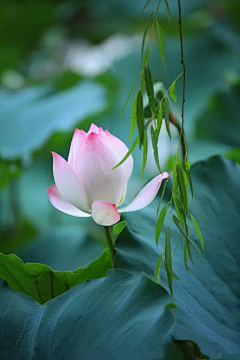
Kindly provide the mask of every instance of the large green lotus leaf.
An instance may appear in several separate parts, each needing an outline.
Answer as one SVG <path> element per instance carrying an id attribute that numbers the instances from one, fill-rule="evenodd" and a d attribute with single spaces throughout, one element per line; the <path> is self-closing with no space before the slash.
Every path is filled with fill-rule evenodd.
<path id="1" fill-rule="evenodd" d="M 1 126 L 0 137 L 0 148 L 1 156 L 8 159 L 21 158 L 27 159 L 32 152 L 44 144 L 54 132 L 61 132 L 71 130 L 76 123 L 97 112 L 103 109 L 105 105 L 105 92 L 102 86 L 95 83 L 86 81 L 68 89 L 54 94 L 50 94 L 51 88 L 40 86 L 22 90 L 16 93 L 11 93 L 4 90 L 0 90 L 0 122 Z"/>
<path id="2" fill-rule="evenodd" d="M 108 270 L 112 267 L 109 249 L 105 249 L 99 258 L 95 260 L 85 268 L 79 268 L 75 271 L 64 271 L 66 272 L 52 270 L 49 266 L 37 263 L 25 263 L 17 256 L 13 254 L 5 255 L 0 252 L 0 277 L 6 281 L 10 288 L 30 296 L 41 304 L 42 304 L 62 294 L 74 286 L 90 279 L 100 278 L 106 276 Z"/>
<path id="3" fill-rule="evenodd" d="M 178 324 L 174 332 L 176 339 L 180 340 L 189 339 L 194 341 L 200 346 L 201 350 L 212 358 L 233 359 L 240 358 L 240 330 L 239 315 L 240 295 L 239 278 L 240 248 L 238 244 L 240 233 L 239 219 L 240 197 L 240 166 L 234 162 L 220 157 L 213 157 L 206 161 L 195 164 L 192 168 L 192 175 L 194 186 L 194 200 L 202 216 L 204 222 L 203 224 L 195 207 L 191 205 L 190 210 L 194 215 L 200 225 L 205 243 L 205 254 L 200 257 L 193 249 L 194 266 L 189 262 L 189 273 L 185 270 L 183 258 L 183 249 L 179 246 L 173 258 L 173 271 L 180 278 L 173 283 L 173 292 L 177 302 L 178 308 L 176 312 Z M 134 273 L 145 271 L 148 275 L 153 274 L 158 257 L 163 249 L 166 224 L 164 225 L 159 242 L 159 249 L 155 244 L 155 233 L 157 200 L 152 205 L 138 213 L 126 213 L 127 227 L 117 239 L 117 249 L 116 266 Z M 173 252 L 181 235 L 173 223 L 171 224 L 171 238 Z M 163 272 L 162 279 L 163 283 L 167 288 L 166 274 Z M 190 226 L 190 230 L 194 235 L 194 229 Z"/>
<path id="4" fill-rule="evenodd" d="M 172 307 L 172 298 L 165 289 L 143 275 L 139 276 L 132 276 L 124 271 L 116 270 L 111 270 L 106 278 L 88 281 L 76 286 L 64 294 L 50 301 L 44 305 L 40 305 L 26 295 L 15 292 L 3 285 L 0 289 L 1 327 L 0 347 L 1 351 L 1 359 L 27 360 L 28 359 L 41 360 L 45 358 L 53 360 L 69 359 L 80 360 L 151 360 L 155 359 L 170 360 L 173 345 L 171 335 L 174 327 L 175 319 L 169 307 Z"/>

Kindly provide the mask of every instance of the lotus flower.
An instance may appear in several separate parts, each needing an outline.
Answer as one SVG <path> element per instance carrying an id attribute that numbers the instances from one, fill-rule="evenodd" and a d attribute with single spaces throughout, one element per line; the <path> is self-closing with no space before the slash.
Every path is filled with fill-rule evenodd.
<path id="1" fill-rule="evenodd" d="M 117 223 L 120 219 L 120 213 L 139 210 L 149 205 L 156 196 L 161 184 L 162 180 L 170 176 L 165 172 L 155 177 L 144 187 L 130 204 L 124 207 L 119 207 L 123 202 L 126 196 L 127 190 L 127 185 L 133 169 L 133 159 L 131 155 L 117 168 L 113 169 L 123 158 L 128 151 L 127 147 L 121 140 L 114 136 L 107 130 L 92 124 L 87 134 L 84 130 L 76 129 L 72 139 L 69 155 L 67 161 L 55 152 L 52 152 L 53 158 L 53 172 L 55 183 L 56 184 L 47 189 L 50 201 L 55 208 L 67 214 L 78 217 L 92 217 L 96 223 L 105 226 L 109 226 Z"/>

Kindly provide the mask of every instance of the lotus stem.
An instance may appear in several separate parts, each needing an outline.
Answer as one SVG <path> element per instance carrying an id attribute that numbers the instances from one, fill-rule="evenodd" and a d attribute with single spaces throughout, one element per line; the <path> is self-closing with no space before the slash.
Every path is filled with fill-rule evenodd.
<path id="1" fill-rule="evenodd" d="M 111 233 L 110 228 L 109 226 L 104 226 L 106 237 L 110 253 L 112 265 L 112 269 L 114 267 L 114 263 L 116 251 L 114 247 L 113 241 Z"/>

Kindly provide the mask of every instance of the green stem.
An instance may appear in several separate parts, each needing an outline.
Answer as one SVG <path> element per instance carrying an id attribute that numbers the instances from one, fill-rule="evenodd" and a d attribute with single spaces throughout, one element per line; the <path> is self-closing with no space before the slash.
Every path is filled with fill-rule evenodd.
<path id="1" fill-rule="evenodd" d="M 179 133 L 181 143 L 182 153 L 183 161 L 186 160 L 187 154 L 187 148 L 185 134 L 183 129 L 178 122 L 176 117 L 171 111 L 169 114 L 169 119 L 172 124 L 176 127 Z"/>
<path id="2" fill-rule="evenodd" d="M 111 233 L 110 228 L 109 226 L 104 226 L 106 237 L 110 253 L 111 256 L 112 268 L 114 267 L 114 263 L 115 257 L 116 252 L 114 247 Z"/>

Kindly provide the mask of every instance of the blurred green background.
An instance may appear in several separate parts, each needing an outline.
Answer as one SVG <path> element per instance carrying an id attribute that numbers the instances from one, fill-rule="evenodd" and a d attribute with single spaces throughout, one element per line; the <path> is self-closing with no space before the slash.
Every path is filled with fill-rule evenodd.
<path id="1" fill-rule="evenodd" d="M 141 43 L 144 30 L 157 1 L 153 0 L 143 12 L 145 0 L 68 1 L 54 0 L 8 0 L 0 2 L 0 75 L 1 79 L 0 102 L 0 249 L 3 253 L 15 252 L 26 261 L 44 263 L 57 270 L 75 270 L 77 266 L 85 266 L 100 254 L 104 245 L 104 235 L 101 228 L 90 219 L 74 218 L 59 212 L 49 202 L 46 189 L 53 184 L 51 149 L 67 158 L 71 138 L 75 127 L 87 130 L 92 122 L 109 130 L 128 144 L 131 108 L 133 93 L 122 117 L 120 113 L 130 90 L 141 69 Z M 185 128 L 189 151 L 189 158 L 192 163 L 220 153 L 239 162 L 240 128 L 239 116 L 240 108 L 240 2 L 236 0 L 184 0 L 182 4 L 186 74 L 186 89 Z M 154 82 L 161 81 L 168 87 L 181 72 L 177 1 L 169 0 L 172 18 L 170 23 L 165 6 L 161 1 L 158 19 L 164 31 L 166 69 L 162 66 L 157 49 L 156 39 L 153 40 L 150 52 L 150 65 Z M 141 155 L 139 149 L 134 152 L 135 167 L 128 189 L 127 201 L 132 199 L 145 182 L 157 173 L 151 148 L 149 150 L 148 162 L 144 178 L 141 178 Z M 177 138 L 170 142 L 163 127 L 159 142 L 159 154 L 163 170 L 167 167 L 169 159 L 176 149 Z M 176 86 L 178 101 L 174 104 L 176 115 L 181 113 L 181 79 Z"/>

